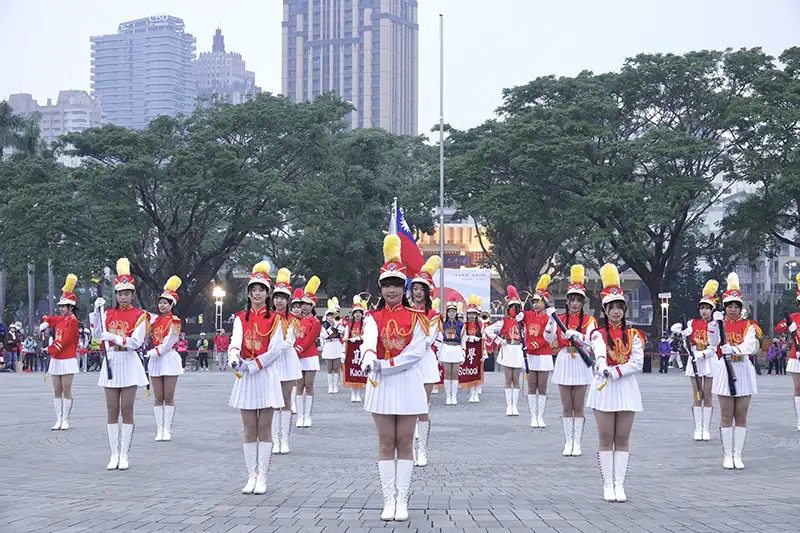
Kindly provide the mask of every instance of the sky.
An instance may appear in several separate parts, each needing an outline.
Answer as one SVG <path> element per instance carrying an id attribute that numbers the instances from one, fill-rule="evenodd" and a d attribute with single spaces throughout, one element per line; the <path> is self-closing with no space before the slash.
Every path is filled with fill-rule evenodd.
<path id="1" fill-rule="evenodd" d="M 419 85 L 420 133 L 427 133 L 439 120 L 440 61 L 439 44 L 439 13 L 444 17 L 444 121 L 459 129 L 474 127 L 491 117 L 502 102 L 502 89 L 524 84 L 543 75 L 573 76 L 586 69 L 597 73 L 618 70 L 626 58 L 642 53 L 684 53 L 691 50 L 760 47 L 775 57 L 788 47 L 800 44 L 800 2 L 796 0 L 438 0 L 419 0 L 420 81 Z M 241 53 L 263 90 L 281 93 L 281 40 L 282 0 L 54 0 L 0 0 L 0 100 L 19 92 L 30 93 L 43 105 L 49 97 L 55 100 L 60 89 L 90 89 L 90 36 L 115 33 L 119 23 L 163 12 L 184 19 L 186 30 L 197 38 L 197 52 L 210 51 L 215 28 L 222 28 L 227 50 Z"/>

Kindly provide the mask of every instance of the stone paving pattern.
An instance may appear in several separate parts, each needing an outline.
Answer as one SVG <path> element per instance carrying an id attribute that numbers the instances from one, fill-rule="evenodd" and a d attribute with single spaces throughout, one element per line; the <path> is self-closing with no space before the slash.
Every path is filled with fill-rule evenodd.
<path id="1" fill-rule="evenodd" d="M 800 441 L 791 400 L 791 377 L 759 376 L 760 395 L 752 401 L 744 471 L 723 471 L 719 439 L 700 444 L 692 441 L 689 380 L 676 372 L 639 375 L 645 412 L 637 416 L 631 441 L 632 449 L 625 504 L 605 503 L 596 458 L 596 429 L 591 415 L 587 423 L 583 458 L 562 458 L 563 443 L 557 387 L 551 384 L 545 429 L 530 429 L 525 395 L 520 398 L 521 417 L 505 417 L 501 374 L 489 373 L 480 404 L 468 404 L 464 392 L 458 406 L 443 406 L 444 394 L 433 395 L 430 466 L 415 470 L 408 523 L 384 523 L 378 519 L 382 504 L 376 466 L 376 436 L 370 415 L 349 401 L 349 390 L 328 396 L 323 375 L 319 375 L 312 429 L 293 429 L 291 454 L 273 458 L 266 496 L 241 495 L 246 476 L 240 441 L 240 416 L 227 406 L 233 376 L 229 373 L 188 373 L 179 379 L 173 441 L 155 443 L 152 404 L 140 389 L 136 406 L 136 428 L 128 471 L 105 471 L 108 454 L 103 393 L 96 385 L 97 373 L 76 375 L 71 430 L 60 432 L 48 431 L 54 421 L 51 383 L 44 383 L 41 374 L 0 374 L 0 532 L 147 532 L 360 532 L 389 530 L 449 533 L 540 532 L 702 532 L 799 531 L 797 519 L 800 465 Z M 715 409 L 712 433 L 719 423 Z"/>

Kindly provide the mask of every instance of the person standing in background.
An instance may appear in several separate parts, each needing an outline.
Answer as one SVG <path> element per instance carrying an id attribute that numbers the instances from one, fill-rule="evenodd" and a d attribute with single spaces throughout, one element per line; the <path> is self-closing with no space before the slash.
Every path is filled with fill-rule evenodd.
<path id="1" fill-rule="evenodd" d="M 176 344 L 176 350 L 180 356 L 181 360 L 182 368 L 185 369 L 189 348 L 189 341 L 187 340 L 185 332 L 181 332 L 179 338 L 178 342 Z"/>
<path id="2" fill-rule="evenodd" d="M 658 346 L 659 358 L 659 373 L 668 373 L 670 355 L 671 349 L 671 345 L 665 334 L 661 340 Z"/>
<path id="3" fill-rule="evenodd" d="M 16 363 L 19 356 L 20 346 L 22 341 L 22 337 L 15 323 L 9 326 L 8 331 L 5 337 L 5 348 L 6 369 L 12 372 L 16 372 Z"/>
<path id="4" fill-rule="evenodd" d="M 23 343 L 22 349 L 24 360 L 24 366 L 23 371 L 28 372 L 32 372 L 36 367 L 36 355 L 38 348 L 38 344 L 32 334 L 29 334 Z"/>
<path id="5" fill-rule="evenodd" d="M 224 329 L 220 329 L 213 338 L 214 350 L 218 368 L 219 371 L 224 371 L 227 367 L 227 353 L 230 342 L 230 338 Z"/>
<path id="6" fill-rule="evenodd" d="M 204 369 L 208 372 L 209 371 L 208 362 L 208 357 L 209 343 L 205 332 L 201 332 L 196 346 L 197 350 L 197 354 L 199 362 L 199 367 L 201 371 Z"/>

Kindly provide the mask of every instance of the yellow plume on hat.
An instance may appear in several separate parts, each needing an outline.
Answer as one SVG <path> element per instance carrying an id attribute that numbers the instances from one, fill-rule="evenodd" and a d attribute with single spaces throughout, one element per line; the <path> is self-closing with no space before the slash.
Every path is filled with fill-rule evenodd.
<path id="1" fill-rule="evenodd" d="M 476 296 L 476 305 L 480 310 L 482 307 L 482 297 L 478 296 Z"/>
<path id="2" fill-rule="evenodd" d="M 432 309 L 439 311 L 440 305 L 441 302 L 439 298 L 434 298 L 436 299 L 433 299 L 431 307 L 432 307 Z"/>
<path id="3" fill-rule="evenodd" d="M 800 290 L 800 274 L 799 272 L 796 276 L 797 286 L 798 284 L 798 290 Z"/>
<path id="4" fill-rule="evenodd" d="M 572 284 L 579 284 L 583 285 L 585 276 L 585 269 L 583 265 L 572 265 L 570 273 L 570 280 Z"/>
<path id="5" fill-rule="evenodd" d="M 353 298 L 352 303 L 353 301 L 353 306 L 361 305 L 363 302 L 362 298 L 358 295 L 355 295 Z"/>
<path id="6" fill-rule="evenodd" d="M 463 313 L 463 303 L 462 301 L 458 301 L 457 304 L 457 313 Z"/>
<path id="7" fill-rule="evenodd" d="M 67 277 L 64 285 L 62 288 L 62 292 L 67 292 L 72 293 L 76 284 L 78 279 L 76 275 L 70 273 Z"/>
<path id="8" fill-rule="evenodd" d="M 618 270 L 616 266 L 607 262 L 600 270 L 600 274 L 603 285 L 604 288 L 612 286 L 620 287 L 620 278 Z"/>
<path id="9" fill-rule="evenodd" d="M 469 296 L 469 300 L 468 302 L 469 306 L 477 306 L 478 304 L 478 297 L 474 294 L 470 294 Z"/>
<path id="10" fill-rule="evenodd" d="M 728 275 L 726 280 L 727 282 L 727 291 L 734 290 L 740 290 L 739 278 L 737 273 L 733 272 Z"/>
<path id="11" fill-rule="evenodd" d="M 281 268 L 277 273 L 276 279 L 276 283 L 283 283 L 288 285 L 290 281 L 291 273 L 288 268 Z"/>
<path id="12" fill-rule="evenodd" d="M 542 274 L 537 283 L 536 288 L 537 291 L 543 291 L 547 289 L 551 280 L 550 274 Z"/>
<path id="13" fill-rule="evenodd" d="M 320 285 L 320 279 L 316 276 L 312 276 L 308 281 L 305 287 L 304 293 L 308 294 L 315 295 Z"/>
<path id="14" fill-rule="evenodd" d="M 427 273 L 432 276 L 438 271 L 441 266 L 442 261 L 439 255 L 434 255 L 429 258 L 423 266 L 421 270 Z"/>
<path id="15" fill-rule="evenodd" d="M 263 273 L 269 275 L 271 268 L 269 261 L 262 261 L 253 266 L 252 272 L 253 274 L 258 273 Z"/>
<path id="16" fill-rule="evenodd" d="M 387 235 L 384 240 L 383 250 L 384 252 L 384 258 L 386 262 L 401 262 L 401 251 L 402 245 L 399 236 L 395 235 Z"/>
<path id="17" fill-rule="evenodd" d="M 707 281 L 703 289 L 703 296 L 707 296 L 713 298 L 718 290 L 719 286 L 719 281 L 712 279 Z"/>
<path id="18" fill-rule="evenodd" d="M 182 280 L 177 276 L 171 276 L 167 281 L 164 286 L 164 291 L 170 291 L 174 292 L 182 285 Z"/>
<path id="19" fill-rule="evenodd" d="M 332 297 L 328 299 L 327 306 L 328 310 L 330 311 L 334 309 L 339 307 L 338 297 Z"/>
<path id="20" fill-rule="evenodd" d="M 116 267 L 117 275 L 120 276 L 125 275 L 130 276 L 130 263 L 128 259 L 123 257 L 117 260 Z"/>

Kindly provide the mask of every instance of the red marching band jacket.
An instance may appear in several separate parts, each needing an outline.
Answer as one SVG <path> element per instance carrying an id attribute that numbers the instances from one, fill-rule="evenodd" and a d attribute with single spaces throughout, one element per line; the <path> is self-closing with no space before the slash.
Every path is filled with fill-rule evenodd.
<path id="1" fill-rule="evenodd" d="M 593 329 L 597 329 L 597 323 L 595 317 L 585 314 L 583 322 L 578 329 L 576 327 L 580 318 L 580 313 L 565 313 L 558 316 L 568 329 L 574 329 L 584 335 L 586 335 L 590 325 Z M 563 336 L 562 332 L 558 329 L 557 334 L 558 348 L 569 348 L 571 352 L 573 349 L 570 341 Z"/>
<path id="2" fill-rule="evenodd" d="M 182 326 L 180 318 L 170 313 L 166 314 L 157 316 L 151 325 L 151 330 L 154 347 L 159 356 L 163 354 L 160 347 L 168 337 L 174 327 L 174 338 L 177 342 Z M 166 347 L 165 352 L 173 348 L 173 345 Z"/>
<path id="3" fill-rule="evenodd" d="M 386 307 L 382 309 L 369 312 L 369 316 L 375 321 L 378 331 L 378 340 L 376 357 L 381 360 L 388 360 L 390 365 L 393 366 L 393 360 L 411 343 L 416 325 L 420 322 L 425 335 L 429 335 L 429 321 L 423 311 L 409 308 L 399 305 L 393 308 Z"/>
<path id="4" fill-rule="evenodd" d="M 519 345 L 522 340 L 522 333 L 520 329 L 520 322 L 515 318 L 507 317 L 503 319 L 503 323 L 499 335 L 503 339 L 510 345 Z"/>
<path id="5" fill-rule="evenodd" d="M 692 332 L 690 338 L 689 338 L 692 345 L 696 347 L 697 350 L 701 351 L 706 349 L 709 345 L 708 328 L 709 322 L 701 318 L 696 318 L 690 320 L 690 325 Z"/>
<path id="6" fill-rule="evenodd" d="M 626 364 L 630 359 L 634 338 L 638 336 L 644 347 L 644 336 L 639 330 L 632 328 L 626 328 L 625 333 L 627 343 L 623 342 L 622 329 L 621 325 L 615 326 L 609 324 L 608 329 L 610 337 L 606 335 L 606 329 L 602 328 L 595 330 L 595 334 L 600 334 L 605 342 L 607 349 L 606 361 L 609 366 L 616 366 Z"/>
<path id="7" fill-rule="evenodd" d="M 321 323 L 315 316 L 310 315 L 299 319 L 295 326 L 295 349 L 299 358 L 305 358 L 318 356 L 319 352 L 316 343 L 321 330 Z"/>
<path id="8" fill-rule="evenodd" d="M 149 326 L 149 315 L 142 310 L 132 306 L 128 306 L 124 308 L 118 307 L 113 307 L 105 311 L 106 331 L 118 336 L 122 337 L 123 341 L 123 346 L 119 346 L 112 342 L 108 343 L 110 346 L 114 347 L 115 351 L 133 351 L 135 348 L 127 348 L 124 344 L 127 344 L 127 340 L 131 338 L 135 330 L 144 322 L 145 324 L 145 335 Z M 137 341 L 142 342 L 144 337 Z"/>
<path id="9" fill-rule="evenodd" d="M 544 330 L 549 320 L 549 316 L 543 312 L 539 313 L 535 311 L 525 311 L 523 321 L 525 329 L 526 353 L 529 355 L 551 355 L 552 351 L 550 345 L 544 338 Z"/>
<path id="10" fill-rule="evenodd" d="M 789 358 L 794 359 L 798 359 L 798 356 L 796 347 L 799 342 L 800 344 L 800 312 L 797 312 L 790 315 L 792 322 L 798 325 L 798 330 L 795 331 L 793 335 L 789 334 L 790 340 L 790 353 Z M 775 327 L 775 332 L 781 334 L 788 332 L 788 326 L 786 320 L 782 319 Z M 794 339 L 790 338 L 793 336 Z"/>
<path id="11" fill-rule="evenodd" d="M 42 322 L 46 323 L 55 330 L 54 342 L 46 349 L 52 358 L 61 360 L 73 358 L 77 357 L 77 353 L 79 341 L 79 327 L 78 320 L 73 314 L 65 316 L 44 316 Z"/>
<path id="12" fill-rule="evenodd" d="M 760 338 L 762 333 L 757 323 L 751 320 L 740 318 L 730 322 L 727 318 L 724 321 L 724 325 L 726 337 L 726 341 L 722 341 L 717 348 L 717 355 L 719 360 L 723 357 L 722 350 L 722 343 L 725 342 L 731 346 L 736 347 L 744 343 L 747 334 L 750 327 L 754 328 L 756 338 Z M 750 347 L 745 347 L 747 348 L 743 353 L 741 348 L 738 349 L 740 353 L 747 356 L 752 355 Z"/>
<path id="13" fill-rule="evenodd" d="M 275 313 L 270 313 L 269 317 L 266 316 L 267 310 L 266 306 L 256 310 L 251 309 L 250 313 L 249 322 L 246 318 L 247 312 L 243 311 L 237 312 L 234 317 L 240 320 L 242 327 L 242 335 L 241 350 L 239 355 L 242 360 L 252 360 L 267 351 L 271 340 L 281 322 L 280 317 Z"/>

